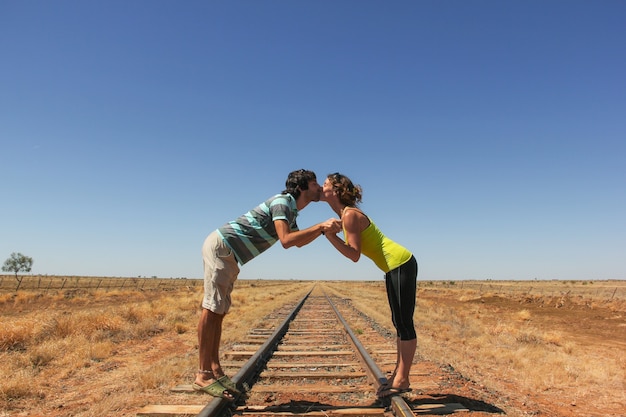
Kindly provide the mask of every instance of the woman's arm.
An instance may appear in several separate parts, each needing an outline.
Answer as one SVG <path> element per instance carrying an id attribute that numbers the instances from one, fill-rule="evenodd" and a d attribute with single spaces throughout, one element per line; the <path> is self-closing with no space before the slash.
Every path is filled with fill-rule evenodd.
<path id="1" fill-rule="evenodd" d="M 345 237 L 345 241 L 335 234 L 327 233 L 326 235 L 331 244 L 342 254 L 354 262 L 356 262 L 360 259 L 361 251 L 361 232 L 364 228 L 362 226 L 362 220 L 367 219 L 364 214 L 357 210 L 345 210 L 342 220 Z"/>

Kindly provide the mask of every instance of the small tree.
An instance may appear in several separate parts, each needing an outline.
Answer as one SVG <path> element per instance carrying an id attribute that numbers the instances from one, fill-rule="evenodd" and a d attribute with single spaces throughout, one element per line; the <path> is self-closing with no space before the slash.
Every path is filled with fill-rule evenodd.
<path id="1" fill-rule="evenodd" d="M 6 260 L 2 268 L 2 271 L 9 272 L 14 272 L 18 285 L 16 291 L 18 290 L 21 284 L 23 277 L 20 278 L 18 275 L 19 272 L 30 272 L 33 264 L 33 259 L 24 255 L 20 253 L 12 253 L 10 257 Z"/>

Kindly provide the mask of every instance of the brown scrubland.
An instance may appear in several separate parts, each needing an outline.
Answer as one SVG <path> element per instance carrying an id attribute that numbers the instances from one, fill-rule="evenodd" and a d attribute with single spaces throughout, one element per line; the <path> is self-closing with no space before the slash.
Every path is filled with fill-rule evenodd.
<path id="1" fill-rule="evenodd" d="M 171 403 L 170 387 L 190 382 L 197 367 L 196 328 L 202 291 L 202 280 L 181 279 L 26 276 L 16 293 L 14 277 L 6 274 L 0 281 L 0 388 L 0 416 L 134 416 L 143 405 Z M 418 332 L 418 361 L 431 361 L 446 367 L 481 388 L 463 395 L 478 401 L 488 401 L 511 416 L 623 416 L 626 403 L 626 281 L 420 281 L 415 316 Z M 300 299 L 316 284 L 330 295 L 349 299 L 353 306 L 372 318 L 380 327 L 392 330 L 383 281 L 302 281 L 238 280 L 233 295 L 233 308 L 224 323 L 223 346 L 241 340 L 249 330 L 262 324 L 264 318 L 286 302 Z M 448 394 L 455 394 L 455 387 L 447 387 Z"/>

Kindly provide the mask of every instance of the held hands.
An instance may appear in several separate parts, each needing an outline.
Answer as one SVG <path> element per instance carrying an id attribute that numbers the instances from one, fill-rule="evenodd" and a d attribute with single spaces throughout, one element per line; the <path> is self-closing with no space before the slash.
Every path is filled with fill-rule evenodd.
<path id="1" fill-rule="evenodd" d="M 342 225 L 341 220 L 334 218 L 332 218 L 322 223 L 322 230 L 323 234 L 337 234 L 341 229 Z"/>

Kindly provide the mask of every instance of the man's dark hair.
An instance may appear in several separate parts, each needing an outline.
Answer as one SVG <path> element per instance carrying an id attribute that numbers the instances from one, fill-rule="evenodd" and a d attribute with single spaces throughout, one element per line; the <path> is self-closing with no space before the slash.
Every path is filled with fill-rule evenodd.
<path id="1" fill-rule="evenodd" d="M 291 194 L 296 200 L 300 195 L 302 190 L 308 190 L 308 182 L 316 180 L 316 174 L 312 171 L 302 169 L 291 172 L 288 176 L 286 183 L 286 188 L 281 194 Z"/>

